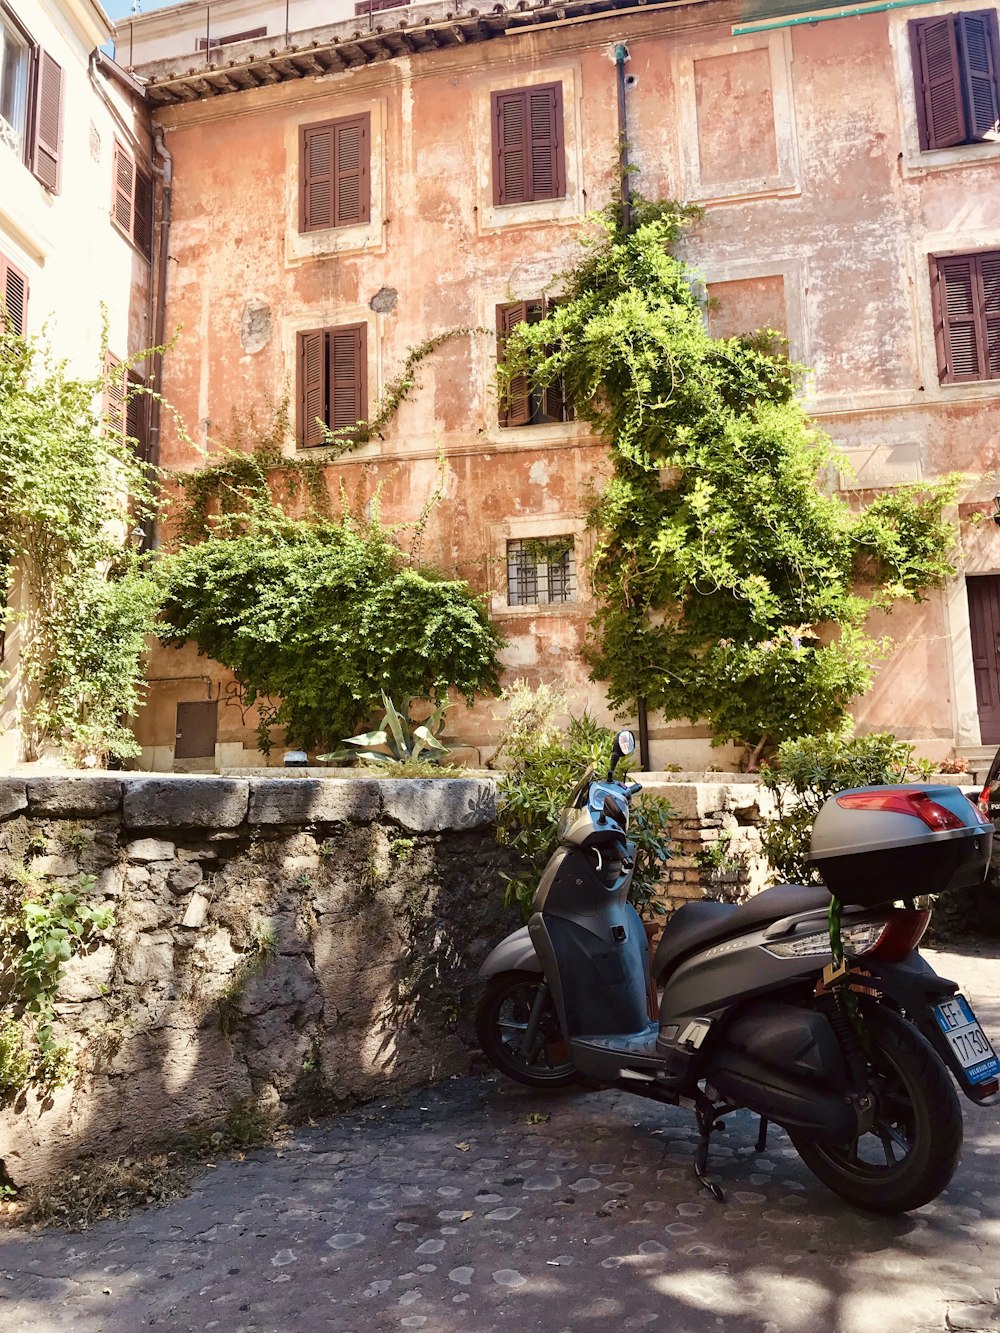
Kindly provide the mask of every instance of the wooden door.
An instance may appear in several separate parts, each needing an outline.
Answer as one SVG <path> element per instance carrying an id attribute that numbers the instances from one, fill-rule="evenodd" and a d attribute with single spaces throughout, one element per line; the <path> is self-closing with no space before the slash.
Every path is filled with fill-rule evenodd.
<path id="1" fill-rule="evenodd" d="M 974 671 L 982 745 L 1000 744 L 1000 576 L 981 576 L 967 578 Z"/>
<path id="2" fill-rule="evenodd" d="M 217 734 L 217 702 L 186 702 L 177 704 L 175 747 L 174 759 L 186 759 L 214 757 Z"/>

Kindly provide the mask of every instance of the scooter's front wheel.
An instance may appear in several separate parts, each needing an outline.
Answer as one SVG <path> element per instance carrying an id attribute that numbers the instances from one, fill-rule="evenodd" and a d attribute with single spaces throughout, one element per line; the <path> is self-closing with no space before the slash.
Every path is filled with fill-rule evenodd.
<path id="1" fill-rule="evenodd" d="M 541 974 L 525 971 L 511 971 L 494 976 L 487 985 L 476 1013 L 476 1032 L 482 1050 L 493 1065 L 509 1077 L 530 1087 L 551 1090 L 570 1086 L 581 1081 L 581 1076 L 572 1063 L 561 1032 L 558 1015 L 551 995 Z M 540 1002 L 541 1007 L 537 1028 L 529 1049 L 524 1049 L 534 1006 Z"/>
<path id="2" fill-rule="evenodd" d="M 963 1134 L 962 1113 L 952 1082 L 940 1059 L 922 1034 L 891 1010 L 876 1005 L 864 1011 L 868 1034 L 869 1089 L 876 1099 L 871 1131 L 842 1146 L 819 1145 L 800 1132 L 789 1130 L 789 1135 L 802 1160 L 825 1185 L 850 1202 L 872 1211 L 891 1214 L 917 1208 L 935 1198 L 948 1184 L 958 1164 Z"/>

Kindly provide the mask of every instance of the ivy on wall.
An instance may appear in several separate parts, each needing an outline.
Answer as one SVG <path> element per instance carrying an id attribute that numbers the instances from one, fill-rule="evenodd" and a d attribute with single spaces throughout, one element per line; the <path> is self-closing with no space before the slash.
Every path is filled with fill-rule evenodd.
<path id="1" fill-rule="evenodd" d="M 898 489 L 856 512 L 825 483 L 836 458 L 828 440 L 810 423 L 796 394 L 798 371 L 783 354 L 772 331 L 721 340 L 709 337 L 690 271 L 672 252 L 699 212 L 685 206 L 636 202 L 631 232 L 623 232 L 616 207 L 594 219 L 580 264 L 564 277 L 564 294 L 547 319 L 515 329 L 498 374 L 502 394 L 515 377 L 526 375 L 540 388 L 561 379 L 577 413 L 609 442 L 615 473 L 589 515 L 598 535 L 592 576 L 600 607 L 591 623 L 587 651 L 593 678 L 607 683 L 611 704 L 631 711 L 641 697 L 668 719 L 707 719 L 717 744 L 731 739 L 746 744 L 750 761 L 781 740 L 835 728 L 872 681 L 874 664 L 889 648 L 865 629 L 870 612 L 920 597 L 954 572 L 949 557 L 955 535 L 943 512 L 955 497 L 955 482 Z"/>
<path id="2" fill-rule="evenodd" d="M 9 328 L 0 332 L 0 604 L 5 606 L 19 578 L 22 594 L 17 610 L 0 610 L 8 625 L 16 622 L 20 647 L 21 727 L 28 759 L 47 742 L 61 745 L 76 762 L 102 763 L 110 756 L 125 757 L 139 753 L 126 721 L 142 696 L 142 648 L 156 616 L 157 589 L 145 576 L 130 534 L 153 509 L 149 478 L 122 429 L 124 403 L 117 422 L 105 420 L 98 406 L 106 386 L 102 378 L 78 379 L 50 357 L 39 340 L 22 338 Z"/>

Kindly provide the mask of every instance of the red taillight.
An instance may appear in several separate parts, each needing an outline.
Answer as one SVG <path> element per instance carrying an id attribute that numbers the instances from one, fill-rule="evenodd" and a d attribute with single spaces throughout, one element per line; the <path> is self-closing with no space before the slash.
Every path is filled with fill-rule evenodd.
<path id="1" fill-rule="evenodd" d="M 892 963 L 901 961 L 916 947 L 926 931 L 931 915 L 929 910 L 894 909 L 886 919 L 885 928 L 873 947 L 864 951 L 864 958 Z"/>
<path id="2" fill-rule="evenodd" d="M 934 831 L 966 828 L 966 824 L 960 816 L 932 799 L 923 790 L 887 789 L 877 791 L 866 791 L 839 795 L 835 799 L 840 807 L 852 809 L 878 810 L 903 814 L 918 818 Z"/>
<path id="3" fill-rule="evenodd" d="M 987 782 L 979 796 L 978 801 L 978 807 L 983 816 L 989 817 L 990 811 L 990 784 Z"/>

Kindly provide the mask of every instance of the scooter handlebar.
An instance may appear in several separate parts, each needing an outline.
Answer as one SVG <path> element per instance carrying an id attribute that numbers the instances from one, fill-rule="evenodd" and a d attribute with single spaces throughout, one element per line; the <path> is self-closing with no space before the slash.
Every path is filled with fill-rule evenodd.
<path id="1" fill-rule="evenodd" d="M 641 784 L 633 783 L 624 788 L 624 794 L 629 800 L 643 789 Z"/>

